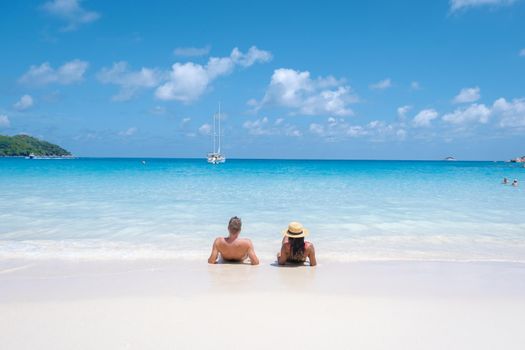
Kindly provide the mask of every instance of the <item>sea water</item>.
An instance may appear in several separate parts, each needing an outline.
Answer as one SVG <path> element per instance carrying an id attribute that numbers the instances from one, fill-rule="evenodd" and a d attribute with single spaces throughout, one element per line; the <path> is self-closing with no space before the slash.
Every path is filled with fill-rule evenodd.
<path id="1" fill-rule="evenodd" d="M 240 216 L 243 222 L 242 236 L 251 238 L 261 258 L 273 259 L 280 246 L 281 232 L 290 221 L 299 221 L 311 231 L 308 240 L 314 242 L 319 259 L 328 261 L 381 260 L 525 261 L 525 188 L 500 184 L 503 178 L 522 180 L 525 187 L 525 169 L 518 164 L 499 162 L 259 160 L 228 160 L 225 164 L 211 165 L 202 159 L 96 159 L 32 160 L 18 159 L 0 159 L 0 259 L 18 258 L 39 259 L 53 258 L 72 259 L 207 259 L 214 237 L 226 234 L 230 216 Z"/>

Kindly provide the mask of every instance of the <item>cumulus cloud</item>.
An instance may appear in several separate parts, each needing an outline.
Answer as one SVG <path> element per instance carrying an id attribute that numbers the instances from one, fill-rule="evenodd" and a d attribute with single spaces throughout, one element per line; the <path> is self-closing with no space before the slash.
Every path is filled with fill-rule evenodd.
<path id="1" fill-rule="evenodd" d="M 201 135 L 209 135 L 211 134 L 212 126 L 209 124 L 204 124 L 200 126 L 198 130 Z"/>
<path id="2" fill-rule="evenodd" d="M 293 114 L 314 115 L 324 115 L 345 116 L 352 115 L 353 111 L 349 108 L 349 104 L 357 102 L 358 98 L 353 93 L 350 87 L 346 85 L 344 80 L 340 80 L 331 76 L 312 79 L 308 71 L 298 71 L 291 69 L 281 68 L 275 70 L 271 78 L 271 81 L 261 102 L 259 103 L 251 102 L 252 105 L 256 105 L 260 108 L 265 105 L 275 105 L 290 108 L 294 110 Z"/>
<path id="3" fill-rule="evenodd" d="M 195 57 L 204 56 L 208 55 L 212 47 L 208 45 L 204 47 L 181 47 L 175 48 L 173 53 L 177 56 L 188 57 Z"/>
<path id="4" fill-rule="evenodd" d="M 243 128 L 247 129 L 250 134 L 255 135 L 268 135 L 273 134 L 272 130 L 267 127 L 268 125 L 269 120 L 266 116 L 262 118 L 251 121 L 251 120 L 243 122 Z"/>
<path id="5" fill-rule="evenodd" d="M 8 116 L 6 115 L 0 115 L 0 127 L 4 128 L 8 128 L 10 126 L 10 122 Z"/>
<path id="6" fill-rule="evenodd" d="M 43 10 L 50 15 L 66 22 L 66 26 L 61 29 L 65 31 L 69 31 L 77 29 L 80 25 L 94 22 L 100 18 L 100 14 L 94 11 L 87 10 L 81 6 L 81 0 L 53 0 L 45 3 L 42 7 Z"/>
<path id="7" fill-rule="evenodd" d="M 298 137 L 304 135 L 296 126 L 291 124 L 285 123 L 283 118 L 277 118 L 273 123 L 267 117 L 263 117 L 255 120 L 248 120 L 243 123 L 243 127 L 247 130 L 250 135 L 258 136 L 265 135 L 281 135 L 293 137 Z"/>
<path id="8" fill-rule="evenodd" d="M 246 53 L 242 53 L 238 48 L 234 48 L 231 53 L 230 57 L 234 63 L 238 64 L 244 67 L 248 67 L 258 62 L 262 63 L 270 61 L 273 57 L 269 51 L 260 50 L 256 47 L 252 45 Z"/>
<path id="9" fill-rule="evenodd" d="M 169 81 L 163 84 L 157 88 L 155 94 L 158 99 L 165 100 L 175 100 L 183 102 L 189 102 L 195 100 L 203 94 L 210 82 L 208 74 L 205 68 L 201 65 L 190 62 L 182 64 L 180 63 L 175 63 L 172 67 Z"/>
<path id="10" fill-rule="evenodd" d="M 47 61 L 38 66 L 32 65 L 27 72 L 18 79 L 20 83 L 28 85 L 45 85 L 54 83 L 63 85 L 67 85 L 82 81 L 85 73 L 88 67 L 88 62 L 75 59 L 64 64 L 55 70 Z"/>
<path id="11" fill-rule="evenodd" d="M 505 128 L 517 128 L 521 129 L 525 127 L 525 98 L 514 99 L 508 102 L 505 98 L 499 98 L 490 106 L 475 103 L 470 105 L 467 107 L 461 107 L 450 113 L 443 115 L 442 120 L 448 123 L 459 125 L 475 122 L 483 124 L 489 123 L 490 119 L 497 118 L 499 121 L 499 126 Z"/>
<path id="12" fill-rule="evenodd" d="M 148 88 L 152 88 L 156 86 L 160 83 L 161 73 L 155 69 L 145 68 L 144 67 L 137 71 L 131 71 L 126 61 L 122 61 L 113 64 L 112 68 L 103 68 L 97 75 L 98 80 L 104 84 L 111 84 L 118 85 L 120 88 L 119 92 L 113 96 L 113 99 L 119 101 L 129 100 L 139 89 Z"/>
<path id="13" fill-rule="evenodd" d="M 438 112 L 433 109 L 425 109 L 423 110 L 422 110 L 414 117 L 412 122 L 415 127 L 428 127 L 430 126 L 432 121 L 438 117 Z"/>
<path id="14" fill-rule="evenodd" d="M 131 127 L 127 129 L 119 132 L 118 135 L 121 136 L 126 137 L 133 136 L 138 130 L 139 129 L 135 127 Z"/>
<path id="15" fill-rule="evenodd" d="M 26 94 L 22 96 L 21 97 L 13 106 L 16 110 L 21 111 L 27 110 L 28 109 L 32 107 L 34 103 L 33 99 L 30 95 Z"/>
<path id="16" fill-rule="evenodd" d="M 323 136 L 325 133 L 325 129 L 323 125 L 321 124 L 315 123 L 311 123 L 309 127 L 309 131 L 314 134 L 316 134 L 320 136 Z"/>
<path id="17" fill-rule="evenodd" d="M 493 104 L 492 109 L 493 113 L 500 117 L 500 127 L 525 128 L 525 98 L 515 99 L 508 101 L 504 98 L 498 98 Z"/>
<path id="18" fill-rule="evenodd" d="M 406 119 L 408 111 L 409 111 L 413 108 L 411 107 L 413 106 L 407 105 L 399 107 L 397 109 L 398 118 L 403 121 Z"/>
<path id="19" fill-rule="evenodd" d="M 225 57 L 210 57 L 206 65 L 197 64 L 192 62 L 184 63 L 175 63 L 168 74 L 168 78 L 166 82 L 158 87 L 155 94 L 158 99 L 165 100 L 175 100 L 188 103 L 198 99 L 206 90 L 213 80 L 231 73 L 236 66 L 248 67 L 256 63 L 261 63 L 269 61 L 272 57 L 270 52 L 259 49 L 253 45 L 246 53 L 242 53 L 238 48 L 234 48 L 229 56 Z"/>
<path id="20" fill-rule="evenodd" d="M 374 120 L 362 125 L 354 125 L 346 122 L 344 118 L 339 118 L 329 117 L 325 123 L 311 123 L 309 126 L 309 132 L 323 138 L 330 140 L 345 138 L 367 137 L 374 141 L 383 141 L 387 139 L 404 140 L 407 133 L 403 126 L 397 123 L 388 123 L 378 120 Z"/>
<path id="21" fill-rule="evenodd" d="M 369 85 L 370 89 L 375 90 L 382 90 L 390 88 L 392 85 L 391 79 L 389 78 L 385 79 L 380 81 Z"/>
<path id="22" fill-rule="evenodd" d="M 477 7 L 490 5 L 494 6 L 509 5 L 515 2 L 515 0 L 450 0 L 450 12 L 454 12 L 465 9 Z"/>
<path id="23" fill-rule="evenodd" d="M 471 122 L 478 122 L 484 124 L 488 122 L 492 111 L 483 104 L 473 104 L 465 108 L 459 108 L 452 112 L 447 114 L 443 115 L 442 119 L 446 122 L 454 124 L 463 124 Z"/>
<path id="24" fill-rule="evenodd" d="M 457 104 L 464 103 L 469 103 L 474 102 L 480 99 L 480 88 L 478 87 L 474 87 L 470 88 L 465 88 L 461 89 L 459 93 L 454 97 L 453 102 L 453 103 Z"/>

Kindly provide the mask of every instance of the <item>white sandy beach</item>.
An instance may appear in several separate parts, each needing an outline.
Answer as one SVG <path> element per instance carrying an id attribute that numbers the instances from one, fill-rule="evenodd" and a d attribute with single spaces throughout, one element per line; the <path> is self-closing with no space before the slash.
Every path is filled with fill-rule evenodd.
<path id="1" fill-rule="evenodd" d="M 319 348 L 392 349 L 521 349 L 525 341 L 525 266 L 521 264 L 499 263 L 392 262 L 368 262 L 322 265 L 315 267 L 279 267 L 263 263 L 255 267 L 244 265 L 209 265 L 192 262 L 162 261 L 111 262 L 37 261 L 9 260 L 0 263 L 0 343 L 3 349 L 206 349 L 214 347 L 221 349 Z"/>

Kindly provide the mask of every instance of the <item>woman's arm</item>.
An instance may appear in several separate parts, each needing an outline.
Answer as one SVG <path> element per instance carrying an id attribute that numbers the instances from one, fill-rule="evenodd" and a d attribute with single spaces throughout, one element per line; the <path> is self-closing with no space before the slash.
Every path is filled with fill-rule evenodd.
<path id="1" fill-rule="evenodd" d="M 283 242 L 280 253 L 278 256 L 278 264 L 281 265 L 285 265 L 289 255 L 289 245 Z"/>
<path id="2" fill-rule="evenodd" d="M 310 264 L 310 266 L 316 266 L 317 264 L 315 253 L 314 245 L 311 243 L 310 243 L 308 256 Z"/>

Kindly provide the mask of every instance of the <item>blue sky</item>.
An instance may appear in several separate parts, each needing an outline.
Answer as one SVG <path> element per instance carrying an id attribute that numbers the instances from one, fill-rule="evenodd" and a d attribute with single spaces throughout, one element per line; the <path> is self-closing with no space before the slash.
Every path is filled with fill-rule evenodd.
<path id="1" fill-rule="evenodd" d="M 46 0 L 2 3 L 0 26 L 0 134 L 26 133 L 58 143 L 80 156 L 201 157 L 212 147 L 208 128 L 220 100 L 224 114 L 224 151 L 227 157 L 264 158 L 439 159 L 451 155 L 461 159 L 506 159 L 525 154 L 525 0 L 361 1 L 286 2 L 206 1 L 142 1 Z"/>

